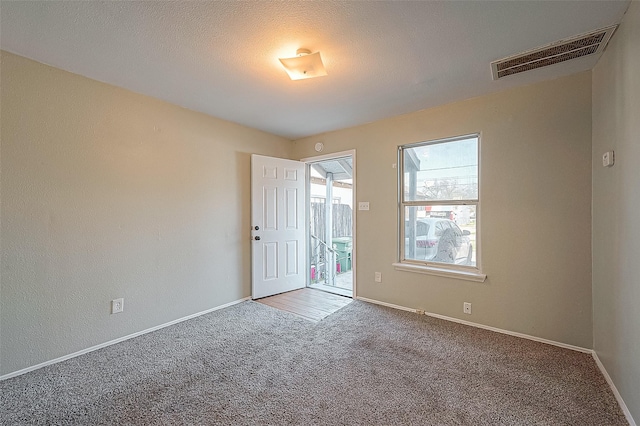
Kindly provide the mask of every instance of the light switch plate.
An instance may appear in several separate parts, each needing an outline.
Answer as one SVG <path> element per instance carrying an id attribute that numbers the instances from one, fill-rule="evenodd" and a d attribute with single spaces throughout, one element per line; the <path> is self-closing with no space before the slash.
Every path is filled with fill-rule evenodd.
<path id="1" fill-rule="evenodd" d="M 603 167 L 612 167 L 614 164 L 614 151 L 609 151 L 604 153 L 602 157 L 602 161 Z"/>

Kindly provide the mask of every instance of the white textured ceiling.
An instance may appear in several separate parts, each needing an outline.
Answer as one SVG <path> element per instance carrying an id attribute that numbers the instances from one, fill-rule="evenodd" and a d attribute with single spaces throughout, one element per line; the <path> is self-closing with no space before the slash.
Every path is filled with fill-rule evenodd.
<path id="1" fill-rule="evenodd" d="M 356 2 L 336 1 L 154 2 L 76 1 L 1 1 L 0 41 L 2 49 L 85 76 L 241 124 L 293 139 L 359 124 L 589 69 L 594 66 L 597 58 L 587 57 L 493 81 L 489 64 L 493 60 L 619 22 L 630 3 L 626 1 L 439 1 Z M 277 58 L 292 56 L 300 47 L 321 52 L 329 76 L 291 82 Z"/>

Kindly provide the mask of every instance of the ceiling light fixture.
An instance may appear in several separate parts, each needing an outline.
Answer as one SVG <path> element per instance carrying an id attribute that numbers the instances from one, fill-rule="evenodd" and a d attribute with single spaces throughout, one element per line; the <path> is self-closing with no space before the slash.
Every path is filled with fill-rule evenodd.
<path id="1" fill-rule="evenodd" d="M 327 75 L 327 71 L 325 69 L 319 52 L 311 53 L 311 51 L 307 49 L 299 49 L 295 52 L 297 56 L 290 58 L 278 58 L 287 72 L 291 80 L 298 80 L 323 76 Z"/>

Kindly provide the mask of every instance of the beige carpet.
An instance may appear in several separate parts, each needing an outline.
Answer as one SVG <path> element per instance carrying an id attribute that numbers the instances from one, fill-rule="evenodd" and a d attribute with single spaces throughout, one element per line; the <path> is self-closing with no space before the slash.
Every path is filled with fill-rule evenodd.
<path id="1" fill-rule="evenodd" d="M 590 355 L 356 301 L 316 324 L 261 304 L 247 302 L 8 380 L 0 383 L 0 420 L 3 425 L 37 424 L 128 425 L 206 424 L 234 425 L 374 425 L 624 425 L 626 420 Z"/>

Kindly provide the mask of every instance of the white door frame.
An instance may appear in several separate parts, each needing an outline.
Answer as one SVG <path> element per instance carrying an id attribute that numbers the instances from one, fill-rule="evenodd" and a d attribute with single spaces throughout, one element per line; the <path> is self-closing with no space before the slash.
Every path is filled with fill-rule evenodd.
<path id="1" fill-rule="evenodd" d="M 352 198 L 352 277 L 352 299 L 356 299 L 357 282 L 356 278 L 357 254 L 356 256 L 357 246 L 356 227 L 357 209 L 356 184 L 356 149 L 325 154 L 317 156 L 304 158 L 299 160 L 307 165 L 307 171 L 309 164 L 334 159 L 351 156 L 352 160 L 353 179 Z M 307 225 L 306 230 L 306 285 L 309 286 L 309 274 L 310 266 L 309 262 L 310 254 L 309 250 L 310 232 L 309 226 L 310 220 L 309 208 L 310 204 L 310 173 L 307 172 L 306 179 L 305 221 Z"/>

